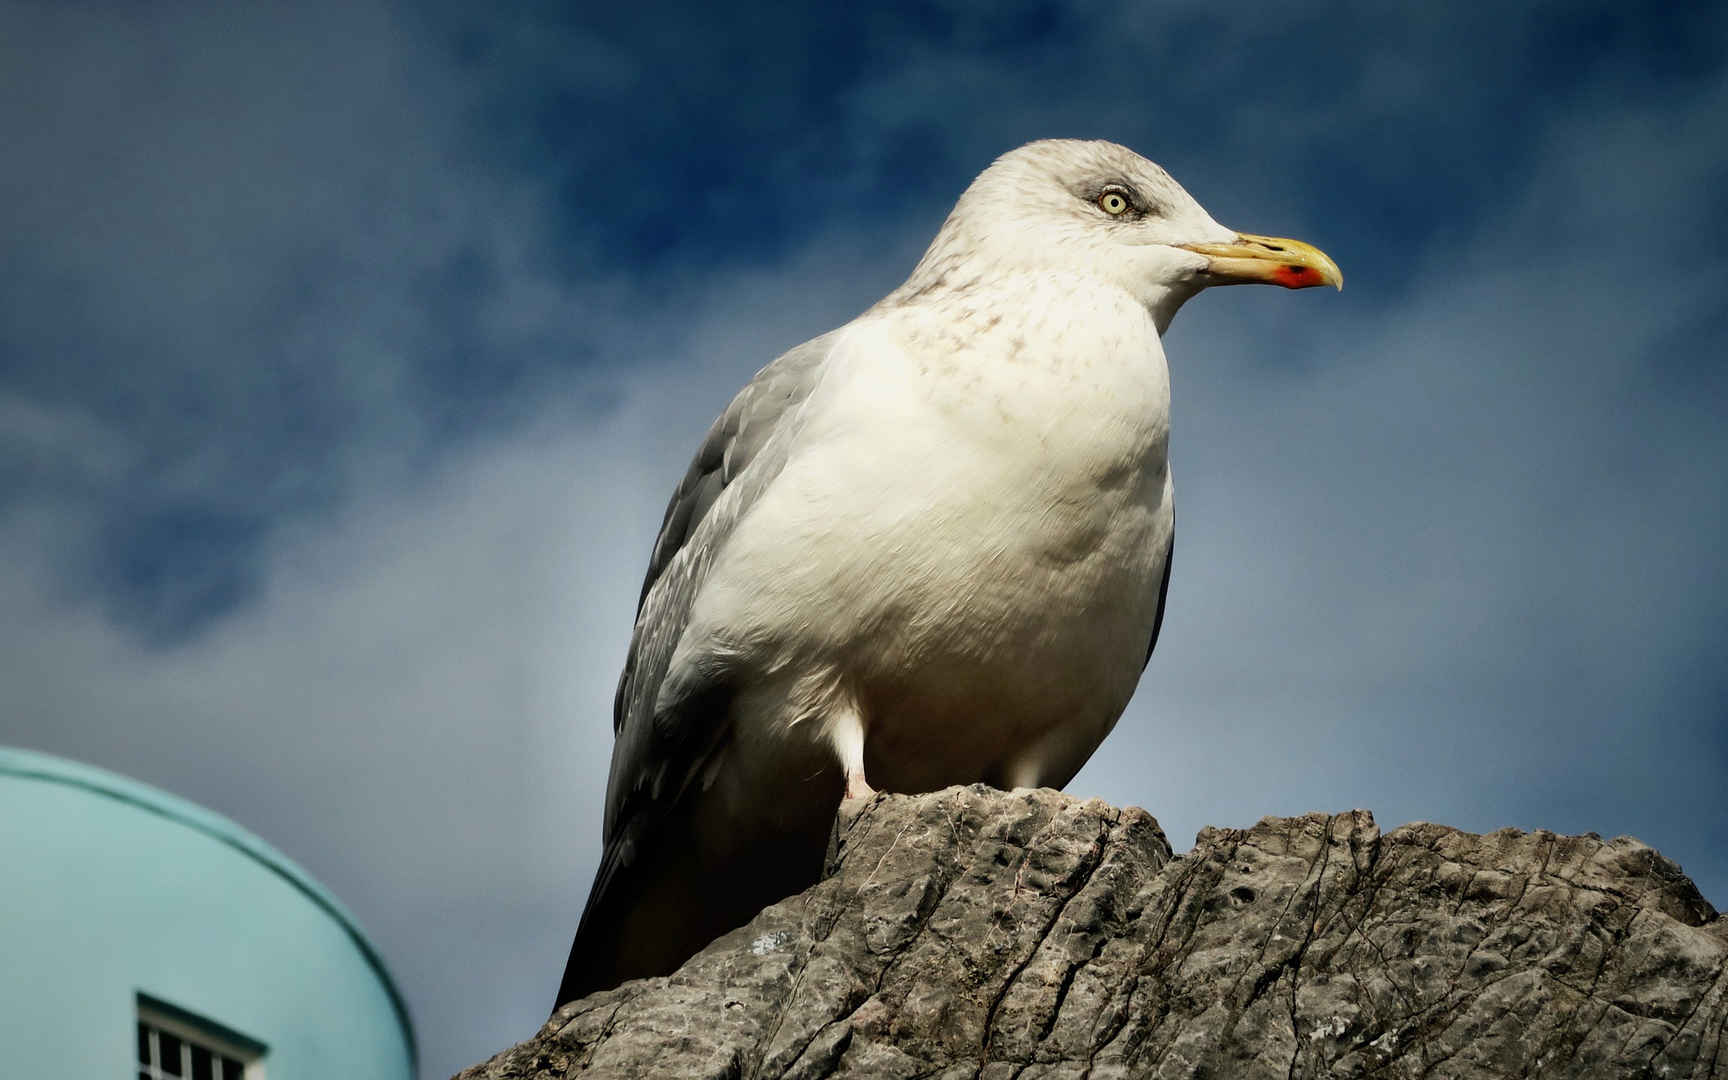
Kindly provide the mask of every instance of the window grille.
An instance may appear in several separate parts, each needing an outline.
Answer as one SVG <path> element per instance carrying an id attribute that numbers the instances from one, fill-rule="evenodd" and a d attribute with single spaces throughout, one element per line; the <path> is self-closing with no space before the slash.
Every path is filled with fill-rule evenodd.
<path id="1" fill-rule="evenodd" d="M 136 1073 L 137 1080 L 263 1080 L 262 1046 L 185 1011 L 140 995 L 138 1003 Z"/>

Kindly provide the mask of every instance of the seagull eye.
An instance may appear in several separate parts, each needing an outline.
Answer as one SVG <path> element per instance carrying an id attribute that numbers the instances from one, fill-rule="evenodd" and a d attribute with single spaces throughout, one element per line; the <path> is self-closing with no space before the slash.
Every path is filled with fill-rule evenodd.
<path id="1" fill-rule="evenodd" d="M 1107 189 L 1098 196 L 1097 205 L 1106 213 L 1112 216 L 1120 216 L 1130 209 L 1131 204 L 1123 192 L 1116 189 Z"/>

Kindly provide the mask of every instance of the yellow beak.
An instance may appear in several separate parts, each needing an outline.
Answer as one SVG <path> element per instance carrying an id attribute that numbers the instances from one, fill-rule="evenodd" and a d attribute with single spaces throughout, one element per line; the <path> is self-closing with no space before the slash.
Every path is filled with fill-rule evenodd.
<path id="1" fill-rule="evenodd" d="M 1298 240 L 1245 234 L 1237 235 L 1235 242 L 1214 244 L 1202 243 L 1177 245 L 1185 249 L 1208 256 L 1210 260 L 1207 270 L 1217 284 L 1268 283 L 1296 289 L 1330 284 L 1342 290 L 1342 274 L 1334 261 L 1318 248 Z"/>

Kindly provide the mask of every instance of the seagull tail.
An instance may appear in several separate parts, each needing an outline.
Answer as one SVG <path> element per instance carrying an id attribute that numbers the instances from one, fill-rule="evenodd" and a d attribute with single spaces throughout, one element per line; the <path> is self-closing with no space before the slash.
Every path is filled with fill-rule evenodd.
<path id="1" fill-rule="evenodd" d="M 686 822 L 661 822 L 651 824 L 631 823 L 607 845 L 575 935 L 553 1009 L 597 991 L 609 989 L 629 980 L 670 974 L 714 938 L 749 919 L 763 900 L 747 894 L 748 908 L 741 911 L 713 900 L 712 876 L 699 858 L 689 857 L 694 848 Z"/>
<path id="2" fill-rule="evenodd" d="M 716 938 L 749 922 L 762 908 L 808 887 L 820 878 L 832 818 L 825 812 L 778 828 L 756 822 L 748 829 L 732 826 L 718 832 L 735 837 L 735 844 L 717 846 L 713 836 L 715 812 L 703 814 L 629 822 L 607 845 L 572 945 L 553 1009 L 629 980 L 671 974 Z M 838 804 L 839 772 L 826 774 L 823 806 Z M 695 822 L 706 816 L 710 835 L 698 836 Z"/>
<path id="3" fill-rule="evenodd" d="M 554 1003 L 553 1012 L 563 1005 L 597 991 L 610 988 L 630 976 L 619 973 L 618 878 L 622 861 L 620 844 L 607 845 L 571 946 L 567 963 Z"/>

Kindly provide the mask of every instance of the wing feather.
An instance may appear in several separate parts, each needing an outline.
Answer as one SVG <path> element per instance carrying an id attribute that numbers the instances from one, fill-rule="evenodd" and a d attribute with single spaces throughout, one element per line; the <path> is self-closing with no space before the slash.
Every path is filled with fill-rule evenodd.
<path id="1" fill-rule="evenodd" d="M 669 671 L 671 659 L 686 628 L 696 596 L 729 535 L 782 468 L 798 410 L 821 376 L 835 333 L 826 334 L 789 351 L 758 372 L 716 420 L 669 503 L 646 574 L 630 648 L 614 701 L 615 744 L 608 786 L 604 835 L 610 845 L 623 821 L 636 810 L 677 796 L 724 738 L 721 730 L 729 698 L 715 682 L 719 672 Z"/>
<path id="2" fill-rule="evenodd" d="M 720 494 L 756 460 L 785 417 L 806 399 L 819 376 L 836 330 L 786 352 L 758 372 L 714 422 L 668 504 L 641 590 L 638 610 L 678 552 L 684 549 Z"/>
<path id="3" fill-rule="evenodd" d="M 1174 538 L 1174 526 L 1172 518 L 1171 531 L 1166 550 L 1164 567 L 1157 604 L 1157 608 L 1143 664 L 1143 671 L 1151 659 L 1160 635 L 1166 612 L 1173 560 Z"/>
<path id="4" fill-rule="evenodd" d="M 651 893 L 668 867 L 642 861 L 644 851 L 668 856 L 654 836 L 670 827 L 687 789 L 727 742 L 731 692 L 724 670 L 697 660 L 672 671 L 671 662 L 707 573 L 736 526 L 782 469 L 794 432 L 800 407 L 820 378 L 837 330 L 790 350 L 758 372 L 713 424 L 667 507 L 646 574 L 629 651 L 614 699 L 615 740 L 606 798 L 603 858 L 574 940 L 557 1003 L 561 1003 L 617 980 L 634 962 L 619 959 L 618 930 L 643 896 Z"/>

